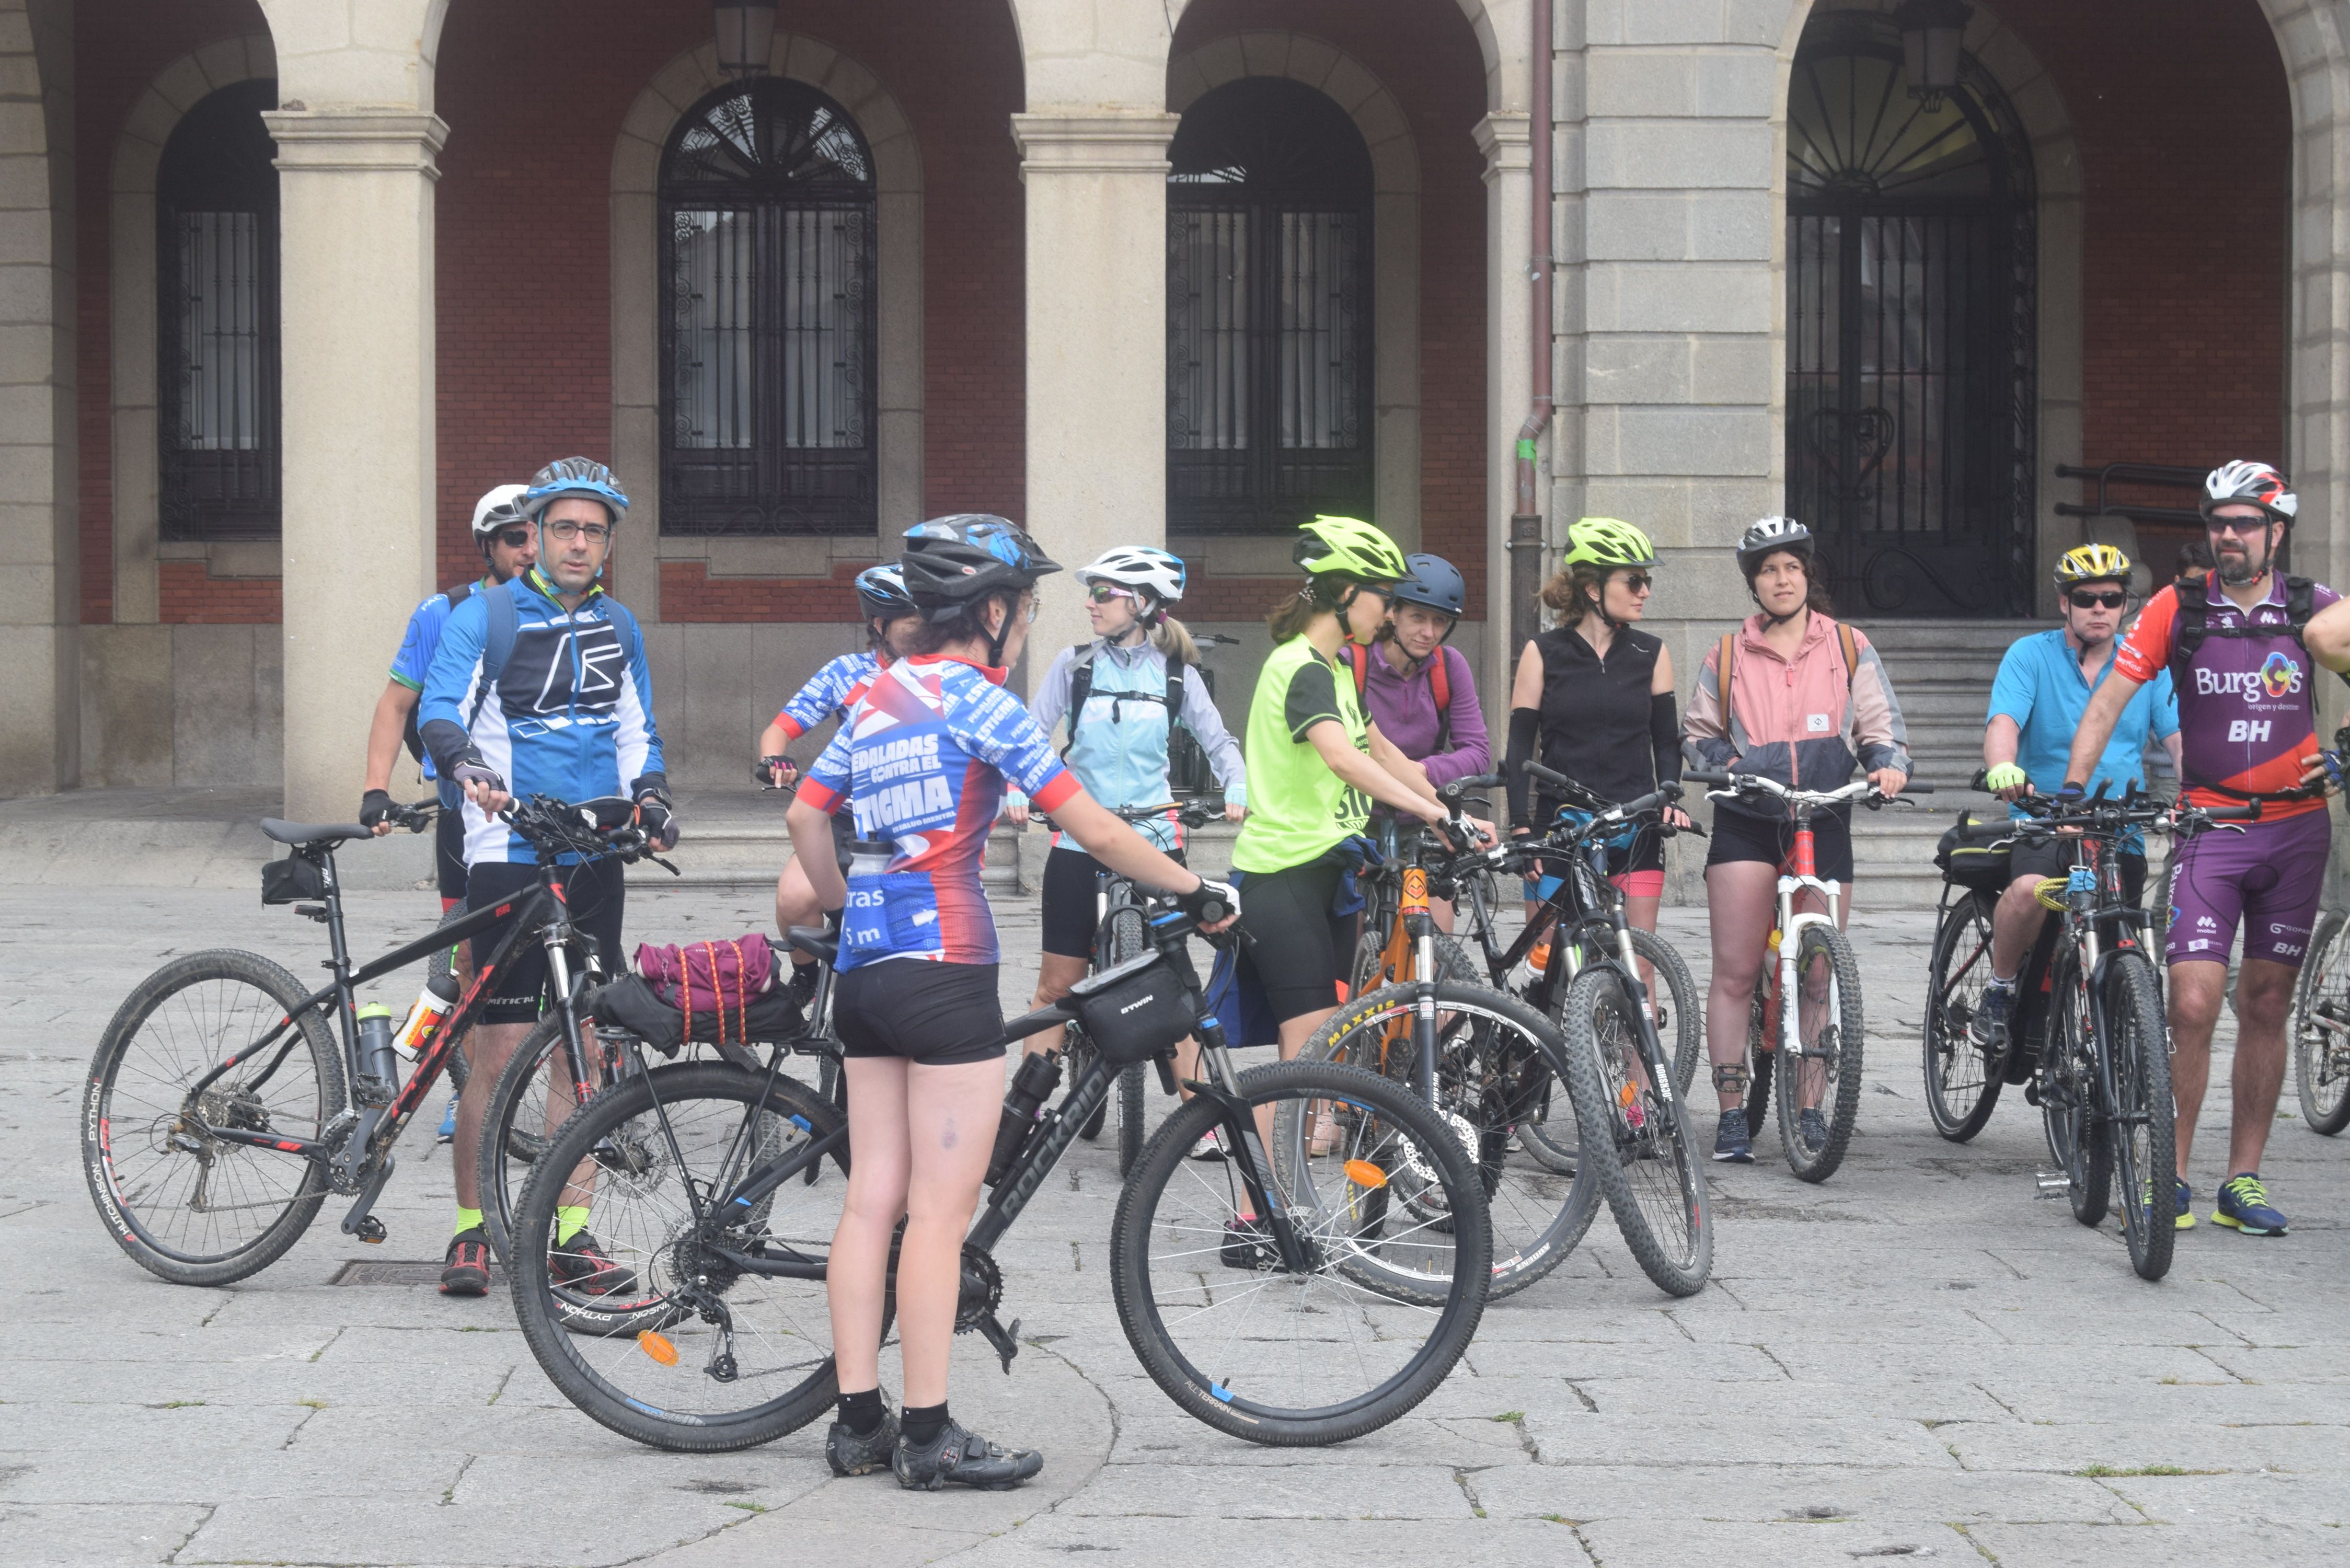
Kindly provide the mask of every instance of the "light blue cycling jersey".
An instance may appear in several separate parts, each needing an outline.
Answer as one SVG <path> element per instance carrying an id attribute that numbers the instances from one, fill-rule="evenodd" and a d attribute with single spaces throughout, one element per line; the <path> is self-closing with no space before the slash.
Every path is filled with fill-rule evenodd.
<path id="1" fill-rule="evenodd" d="M 1985 722 L 2005 715 L 2020 726 L 2016 760 L 2034 791 L 2053 794 L 2064 783 L 2073 741 L 2090 701 L 2116 667 L 2111 655 L 2093 683 L 2082 677 L 2079 657 L 2062 628 L 2031 634 L 2012 643 L 2003 656 L 1993 684 Z M 2116 796 L 2145 780 L 2144 754 L 2150 741 L 2159 742 L 2179 732 L 2179 719 L 2171 674 L 2167 668 L 2135 692 L 2118 718 L 2086 787 L 2094 794 L 2102 784 Z M 2133 829 L 2123 842 L 2133 853 L 2142 849 L 2143 835 Z M 2020 805 L 2011 815 L 2025 815 Z"/>
<path id="2" fill-rule="evenodd" d="M 1165 654 L 1147 639 L 1133 648 L 1096 639 L 1087 701 L 1082 713 L 1071 717 L 1072 740 L 1064 757 L 1091 796 L 1107 807 L 1153 805 L 1170 799 L 1169 742 L 1172 728 L 1164 701 L 1167 685 Z M 1184 679 L 1180 722 L 1200 740 L 1228 803 L 1246 805 L 1246 775 L 1240 745 L 1227 730 L 1196 668 Z M 1066 714 L 1073 686 L 1076 648 L 1066 648 L 1055 656 L 1028 706 L 1039 727 L 1049 735 Z M 1180 847 L 1180 824 L 1156 817 L 1134 826 L 1161 851 Z"/>
<path id="3" fill-rule="evenodd" d="M 451 594 L 465 599 L 493 585 L 485 577 L 479 582 L 433 595 L 419 604 L 409 619 L 400 646 L 388 672 L 391 680 L 421 694 L 452 607 Z M 408 739 L 421 753 L 419 758 L 421 777 L 435 781 L 437 774 L 429 752 L 421 751 L 418 714 L 412 710 L 407 726 Z"/>
<path id="4" fill-rule="evenodd" d="M 487 628 L 486 594 L 474 594 L 450 614 L 427 676 L 420 711 L 422 732 L 444 777 L 469 741 L 518 798 L 543 792 L 570 802 L 667 788 L 662 747 L 653 718 L 650 676 L 643 639 L 632 622 L 620 620 L 600 588 L 593 589 L 576 611 L 566 612 L 539 572 L 536 569 L 488 592 L 511 594 L 518 615 L 515 643 L 493 688 L 482 680 Z M 464 805 L 465 863 L 532 862 L 536 854 L 528 842 L 469 802 Z"/>

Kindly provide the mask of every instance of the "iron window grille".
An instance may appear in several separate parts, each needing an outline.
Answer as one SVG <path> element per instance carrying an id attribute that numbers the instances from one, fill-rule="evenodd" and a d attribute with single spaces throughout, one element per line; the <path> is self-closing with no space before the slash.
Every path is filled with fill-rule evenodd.
<path id="1" fill-rule="evenodd" d="M 684 116 L 665 150 L 660 176 L 661 530 L 677 535 L 869 535 L 877 532 L 875 190 L 869 148 L 847 111 L 822 92 L 799 82 L 765 78 L 715 92 Z"/>
<path id="2" fill-rule="evenodd" d="M 1171 144 L 1169 195 L 1168 528 L 1181 534 L 1280 534 L 1320 513 L 1367 515 L 1373 503 L 1372 171 L 1368 152 L 1350 118 L 1326 96 L 1293 80 L 1253 77 L 1215 88 L 1187 109 Z"/>
<path id="3" fill-rule="evenodd" d="M 2030 147 L 2012 109 L 1977 60 L 1963 58 L 1960 86 L 1929 108 L 1906 91 L 1899 36 L 1887 19 L 1845 12 L 1808 31 L 1795 63 L 1789 100 L 1787 508 L 1819 535 L 1823 576 L 1853 609 L 1926 615 L 2027 615 L 2032 609 L 2035 515 L 2036 206 Z"/>
<path id="4" fill-rule="evenodd" d="M 265 79 L 234 84 L 206 96 L 180 120 L 161 156 L 157 185 L 159 525 L 161 537 L 173 540 L 277 537 L 282 528 L 277 182 L 272 140 L 260 116 L 276 102 L 276 82 Z"/>

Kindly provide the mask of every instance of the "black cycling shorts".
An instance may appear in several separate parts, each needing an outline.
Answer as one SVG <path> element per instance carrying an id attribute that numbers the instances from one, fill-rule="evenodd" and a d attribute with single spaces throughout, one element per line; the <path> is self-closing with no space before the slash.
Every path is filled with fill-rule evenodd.
<path id="1" fill-rule="evenodd" d="M 1254 940 L 1239 948 L 1238 963 L 1253 967 L 1277 1023 L 1338 1005 L 1338 985 L 1349 977 L 1355 942 L 1356 916 L 1333 916 L 1331 909 L 1345 867 L 1333 857 L 1275 872 L 1246 874 L 1241 883 L 1243 912 L 1240 922 Z"/>
<path id="2" fill-rule="evenodd" d="M 997 990 L 999 966 L 896 959 L 863 966 L 838 974 L 834 995 L 833 1022 L 847 1057 L 900 1057 L 920 1064 L 953 1065 L 1001 1059 L 1004 1053 L 1003 1023 Z"/>
<path id="3" fill-rule="evenodd" d="M 444 912 L 465 897 L 468 880 L 464 854 L 465 831 L 462 809 L 442 808 L 435 821 L 435 850 L 437 884 Z"/>
<path id="4" fill-rule="evenodd" d="M 1716 810 L 1706 866 L 1744 862 L 1783 863 L 1792 852 L 1795 826 L 1791 819 L 1770 820 L 1723 806 Z M 1854 878 L 1854 857 L 1847 814 L 1818 810 L 1812 817 L 1816 872 L 1819 878 L 1850 887 Z"/>
<path id="5" fill-rule="evenodd" d="M 625 889 L 624 870 L 618 859 L 609 857 L 557 869 L 575 929 L 595 940 L 607 975 L 618 975 L 627 967 L 620 947 Z M 509 953 L 506 970 L 491 980 L 482 1022 L 492 1023 L 530 1023 L 542 1014 L 549 976 L 544 943 L 527 937 Z M 525 894 L 536 884 L 538 868 L 535 863 L 486 862 L 469 867 L 467 889 L 468 907 L 478 910 Z M 473 961 L 478 974 L 515 921 L 511 915 L 472 939 Z"/>
<path id="6" fill-rule="evenodd" d="M 1042 889 L 1042 951 L 1054 955 L 1090 960 L 1098 929 L 1098 877 L 1103 868 L 1098 861 L 1082 850 L 1065 846 L 1054 847 L 1046 857 Z M 1186 860 L 1182 849 L 1168 852 L 1180 865 Z"/>
<path id="7" fill-rule="evenodd" d="M 2035 841 L 2017 840 L 2009 850 L 2010 883 L 2023 877 L 2065 878 L 2074 862 L 2074 843 L 2054 838 Z M 2121 872 L 2125 898 L 2133 906 L 2142 906 L 2148 864 L 2144 853 L 2124 853 L 2121 857 Z"/>

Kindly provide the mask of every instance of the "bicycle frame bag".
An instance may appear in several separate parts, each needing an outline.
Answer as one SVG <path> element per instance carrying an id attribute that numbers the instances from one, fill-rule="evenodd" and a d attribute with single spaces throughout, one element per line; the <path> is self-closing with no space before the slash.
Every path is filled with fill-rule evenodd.
<path id="1" fill-rule="evenodd" d="M 2002 892 L 2012 880 L 2009 846 L 1988 836 L 1996 825 L 1972 822 L 1970 813 L 1961 812 L 1953 826 L 1941 836 L 1933 860 L 1948 882 L 1975 891 Z"/>
<path id="2" fill-rule="evenodd" d="M 1107 1061 L 1121 1066 L 1153 1061 L 1195 1030 L 1199 1015 L 1191 990 L 1159 953 L 1143 954 L 1079 981 L 1068 993 L 1078 1023 Z"/>
<path id="3" fill-rule="evenodd" d="M 285 905 L 303 900 L 323 898 L 328 891 L 324 866 L 307 857 L 298 848 L 290 850 L 286 858 L 265 862 L 261 872 L 262 901 L 265 905 Z"/>

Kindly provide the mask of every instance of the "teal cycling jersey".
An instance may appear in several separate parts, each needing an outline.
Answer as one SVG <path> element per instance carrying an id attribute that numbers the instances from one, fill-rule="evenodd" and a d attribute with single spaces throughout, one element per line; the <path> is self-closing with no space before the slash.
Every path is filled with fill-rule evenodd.
<path id="1" fill-rule="evenodd" d="M 1173 722 L 1181 722 L 1201 742 L 1228 803 L 1246 804 L 1246 774 L 1238 742 L 1230 734 L 1195 669 L 1182 682 L 1182 712 L 1170 716 L 1166 706 L 1167 670 L 1165 654 L 1149 641 L 1125 648 L 1097 639 L 1092 645 L 1089 691 L 1082 713 L 1068 713 L 1077 648 L 1064 648 L 1053 659 L 1029 704 L 1029 711 L 1047 735 L 1066 716 L 1071 736 L 1064 759 L 1091 796 L 1111 809 L 1159 805 L 1170 799 L 1169 745 Z M 1163 851 L 1180 847 L 1180 825 L 1157 818 L 1136 824 L 1138 830 Z"/>

